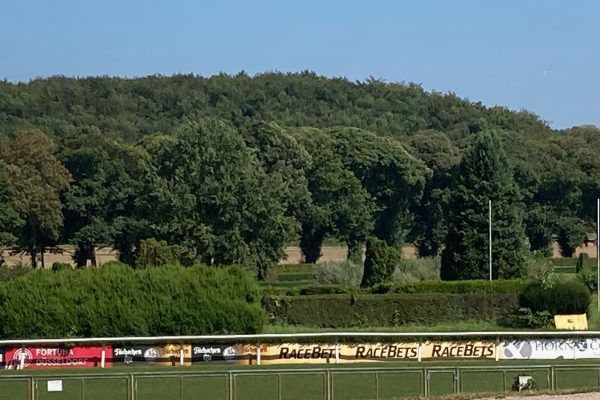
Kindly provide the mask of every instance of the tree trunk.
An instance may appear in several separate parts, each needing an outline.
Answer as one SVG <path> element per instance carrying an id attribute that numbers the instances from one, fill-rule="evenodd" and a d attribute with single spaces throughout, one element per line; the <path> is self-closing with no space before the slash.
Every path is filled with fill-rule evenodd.
<path id="1" fill-rule="evenodd" d="M 41 256 L 40 254 L 41 260 L 41 268 L 44 269 L 45 269 L 45 260 L 44 256 L 45 250 L 45 246 L 42 245 L 41 248 Z"/>

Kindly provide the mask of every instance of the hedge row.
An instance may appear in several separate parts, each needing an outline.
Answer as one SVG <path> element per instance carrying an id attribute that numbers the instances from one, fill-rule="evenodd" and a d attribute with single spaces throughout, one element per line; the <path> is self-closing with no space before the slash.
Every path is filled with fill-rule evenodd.
<path id="1" fill-rule="evenodd" d="M 300 287 L 265 287 L 265 294 L 284 296 L 338 294 L 352 293 L 375 294 L 386 294 L 390 293 L 403 294 L 419 294 L 436 293 L 459 294 L 473 293 L 488 294 L 519 294 L 530 282 L 521 278 L 521 280 L 493 280 L 443 281 L 438 280 L 407 282 L 393 282 L 380 284 L 371 288 L 361 289 L 353 287 L 340 285 L 311 285 Z"/>
<path id="2" fill-rule="evenodd" d="M 33 338 L 119 336 L 143 336 L 230 333 L 252 333 L 261 331 L 265 316 L 260 304 L 261 291 L 254 280 L 244 269 L 236 267 L 221 268 L 198 266 L 184 268 L 178 266 L 136 270 L 121 264 L 110 264 L 98 269 L 47 271 L 35 271 L 0 284 L 0 338 Z"/>
<path id="3" fill-rule="evenodd" d="M 391 293 L 405 293 L 409 294 L 426 293 L 441 293 L 464 294 L 468 293 L 491 294 L 518 294 L 528 285 L 529 281 L 522 279 L 516 279 L 514 280 L 476 280 L 454 281 L 442 281 L 436 280 L 413 282 L 394 282 L 381 284 L 372 288 L 371 292 L 376 294 Z"/>
<path id="4" fill-rule="evenodd" d="M 518 296 L 514 294 L 425 294 L 349 295 L 277 296 L 265 296 L 262 304 L 273 322 L 325 328 L 341 328 L 367 326 L 379 327 L 412 324 L 430 325 L 438 323 L 462 321 L 485 321 L 494 322 L 518 307 Z"/>

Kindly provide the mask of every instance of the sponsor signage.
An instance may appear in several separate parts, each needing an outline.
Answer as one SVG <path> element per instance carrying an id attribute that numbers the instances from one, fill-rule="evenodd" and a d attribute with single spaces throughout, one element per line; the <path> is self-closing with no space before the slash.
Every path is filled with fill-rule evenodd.
<path id="1" fill-rule="evenodd" d="M 0 369 L 4 368 L 4 349 L 2 348 L 0 348 Z"/>
<path id="2" fill-rule="evenodd" d="M 168 344 L 164 346 L 125 346 L 112 348 L 112 363 L 137 364 L 143 364 L 172 365 L 180 365 L 180 350 L 183 349 L 184 361 L 183 365 L 191 365 L 191 345 Z"/>
<path id="3" fill-rule="evenodd" d="M 4 356 L 4 367 L 7 369 L 19 369 L 21 365 L 21 360 L 23 357 L 23 368 L 59 368 L 64 367 L 87 368 L 100 366 L 102 351 L 102 346 L 81 346 L 72 348 L 60 347 L 36 347 L 14 348 L 6 349 Z M 111 347 L 107 345 L 106 350 L 107 357 L 110 353 Z M 105 366 L 110 366 L 110 361 L 106 360 Z"/>
<path id="4" fill-rule="evenodd" d="M 576 314 L 574 315 L 554 315 L 555 326 L 557 330 L 588 330 L 587 315 L 585 314 Z"/>
<path id="5" fill-rule="evenodd" d="M 476 341 L 474 342 L 427 342 L 422 345 L 421 352 L 421 358 L 428 360 L 461 359 L 495 359 L 497 350 L 495 342 L 489 341 Z"/>
<path id="6" fill-rule="evenodd" d="M 338 345 L 336 350 L 336 344 L 305 344 L 289 343 L 261 347 L 261 364 L 316 363 L 336 363 L 392 361 L 413 360 L 480 359 L 495 359 L 497 354 L 496 342 L 478 342 L 426 342 L 421 344 L 412 342 L 406 343 L 375 343 L 344 345 Z"/>
<path id="7" fill-rule="evenodd" d="M 192 354 L 192 363 L 222 362 L 242 364 L 251 362 L 252 358 L 256 358 L 256 346 L 251 345 L 231 344 L 198 344 L 192 346 L 191 350 Z"/>
<path id="8" fill-rule="evenodd" d="M 600 358 L 600 339 L 540 339 L 538 340 L 513 340 L 505 341 L 503 345 L 503 359 L 513 360 L 532 359 L 543 359 L 547 360 L 556 359 L 593 359 Z"/>

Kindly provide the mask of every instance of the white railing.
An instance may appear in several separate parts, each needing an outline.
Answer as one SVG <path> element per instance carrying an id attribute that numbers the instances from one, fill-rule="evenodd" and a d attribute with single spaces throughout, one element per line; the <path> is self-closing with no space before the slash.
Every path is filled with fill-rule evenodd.
<path id="1" fill-rule="evenodd" d="M 337 341 L 344 338 L 392 338 L 417 339 L 421 340 L 429 338 L 493 338 L 498 341 L 503 337 L 565 338 L 570 337 L 595 337 L 600 338 L 600 331 L 481 331 L 479 332 L 320 332 L 265 334 L 201 335 L 167 336 L 145 337 L 135 336 L 113 337 L 69 338 L 47 339 L 8 339 L 0 340 L 0 346 L 12 345 L 13 346 L 63 344 L 102 344 L 100 368 L 105 368 L 106 354 L 105 345 L 113 343 L 128 343 L 137 342 L 158 343 L 163 342 L 180 344 L 180 365 L 184 365 L 184 351 L 183 344 L 191 342 L 228 341 L 234 340 L 246 343 L 257 343 L 256 361 L 259 366 L 261 362 L 261 349 L 260 344 L 275 339 L 336 338 L 336 363 L 338 359 L 339 345 Z M 25 352 L 21 352 L 20 366 L 21 370 L 25 363 Z M 418 360 L 421 361 L 420 350 Z"/>

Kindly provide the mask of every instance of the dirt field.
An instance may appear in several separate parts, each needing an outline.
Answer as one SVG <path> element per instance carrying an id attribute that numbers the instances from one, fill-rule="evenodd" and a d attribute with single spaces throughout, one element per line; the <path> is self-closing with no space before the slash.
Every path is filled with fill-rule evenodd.
<path id="1" fill-rule="evenodd" d="M 346 259 L 347 250 L 346 246 L 324 246 L 322 250 L 322 256 L 317 263 L 341 261 Z M 72 256 L 74 250 L 72 246 L 60 246 L 61 253 L 45 253 L 45 263 L 48 268 L 55 262 L 72 263 Z M 281 260 L 279 264 L 293 264 L 301 262 L 301 252 L 299 247 L 295 246 L 290 246 L 285 249 L 287 255 L 287 259 Z M 97 250 L 97 261 L 100 264 L 116 260 L 117 256 L 116 251 L 110 248 L 101 248 Z M 22 253 L 10 256 L 6 250 L 3 254 L 6 262 L 9 265 L 24 264 L 28 265 L 30 263 L 28 254 Z M 586 253 L 591 257 L 596 257 L 596 247 L 592 245 L 586 246 L 581 246 L 576 249 L 576 257 L 581 253 Z M 404 259 L 415 259 L 416 255 L 414 246 L 404 246 L 402 250 Z M 554 242 L 553 249 L 553 257 L 560 257 L 560 253 L 558 245 Z"/>

